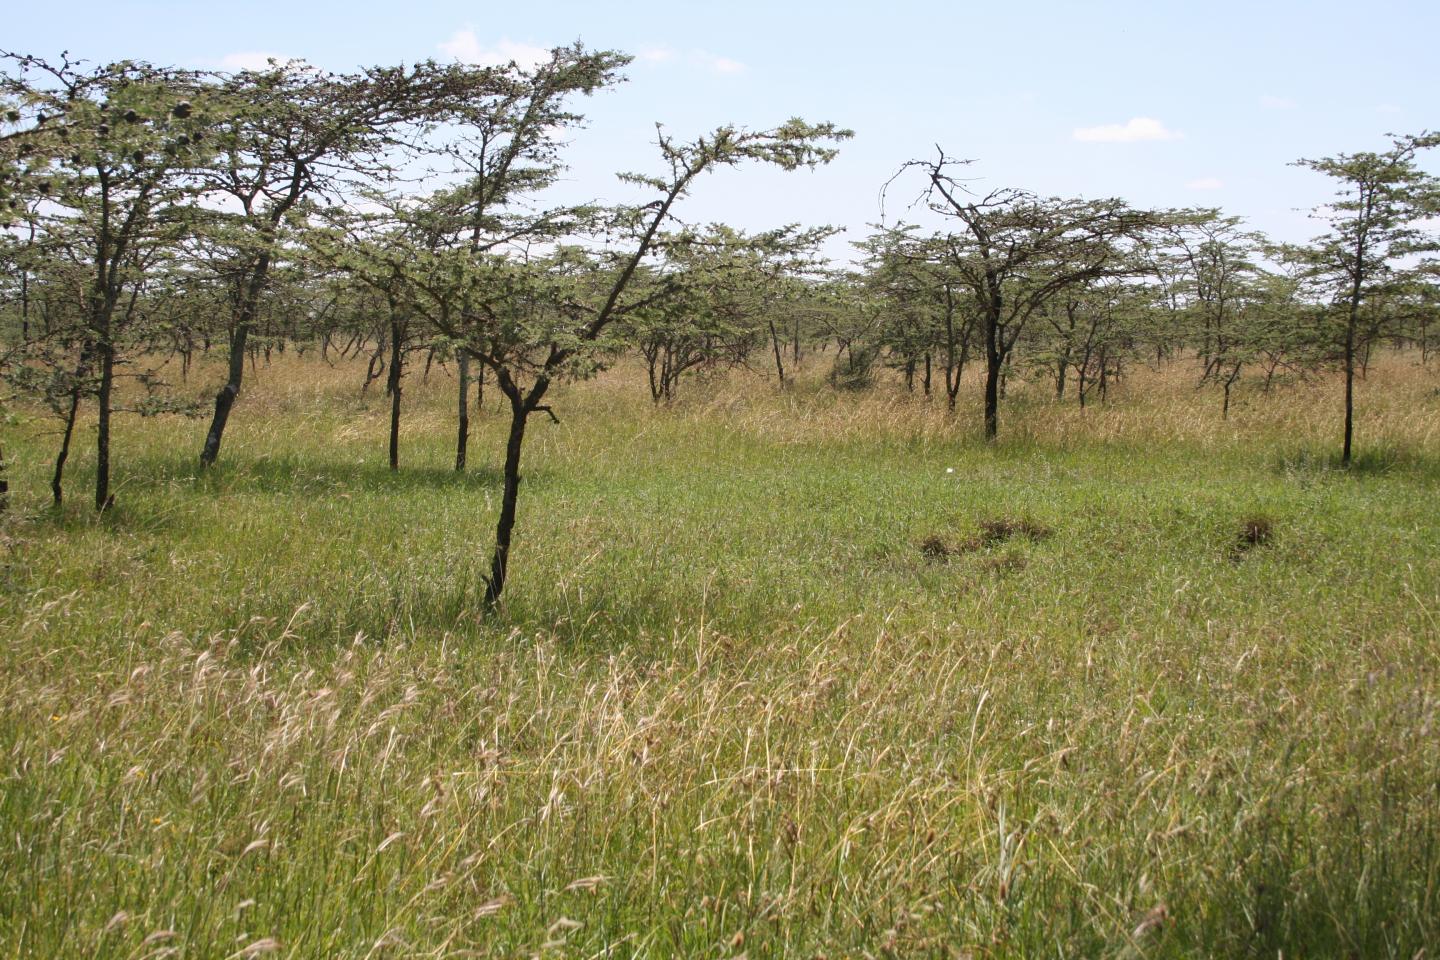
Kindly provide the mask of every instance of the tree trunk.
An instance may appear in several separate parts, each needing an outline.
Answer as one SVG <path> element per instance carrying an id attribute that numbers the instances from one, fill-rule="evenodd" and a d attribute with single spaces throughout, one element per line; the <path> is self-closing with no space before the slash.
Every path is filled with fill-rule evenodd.
<path id="1" fill-rule="evenodd" d="M 646 349 L 648 383 L 653 405 L 659 406 L 662 395 L 661 375 L 660 370 L 662 360 L 662 348 L 656 346 L 652 349 Z"/>
<path id="2" fill-rule="evenodd" d="M 1358 308 L 1352 304 L 1350 318 L 1347 324 L 1344 358 L 1344 428 L 1342 458 L 1342 466 L 1349 467 L 1352 461 L 1353 423 L 1353 403 L 1355 372 L 1355 315 Z"/>
<path id="3" fill-rule="evenodd" d="M 390 366 L 387 381 L 387 391 L 391 397 L 391 408 L 389 442 L 389 463 L 391 471 L 399 471 L 399 431 L 400 427 L 403 366 L 403 342 L 404 336 L 403 323 L 397 318 L 392 309 L 391 332 L 391 351 Z"/>
<path id="4" fill-rule="evenodd" d="M 217 460 L 228 418 L 243 381 L 245 357 L 249 327 L 248 320 L 236 326 L 230 340 L 229 361 L 227 382 L 217 394 L 212 422 L 203 447 L 200 461 L 202 467 L 208 467 Z"/>
<path id="5" fill-rule="evenodd" d="M 83 390 L 83 381 L 88 371 L 90 348 L 88 343 L 82 347 L 81 355 L 74 374 L 74 382 L 70 391 L 70 405 L 65 421 L 60 449 L 57 455 L 52 476 L 51 486 L 53 501 L 56 506 L 60 506 L 63 500 L 63 472 L 67 461 Z"/>
<path id="6" fill-rule="evenodd" d="M 768 323 L 780 386 L 785 387 L 785 374 L 782 360 L 779 336 L 772 317 Z"/>
<path id="7" fill-rule="evenodd" d="M 1356 359 L 1356 339 L 1362 290 L 1361 274 L 1357 268 L 1353 279 L 1347 317 L 1344 351 L 1344 371 L 1345 379 L 1344 402 L 1344 429 L 1342 459 L 1342 466 L 1349 468 L 1352 460 L 1353 424 L 1353 402 Z M 1363 262 L 1363 243 L 1356 257 L 1357 263 Z"/>
<path id="8" fill-rule="evenodd" d="M 985 319 L 986 376 L 984 387 L 984 433 L 986 441 L 994 441 L 998 435 L 998 411 L 1000 395 L 1000 383 L 1004 358 L 1000 345 L 999 323 L 1002 315 L 1003 303 L 998 283 L 993 277 L 987 276 L 990 297 L 987 306 L 988 315 Z"/>
<path id="9" fill-rule="evenodd" d="M 986 441 L 994 441 L 998 435 L 998 421 L 999 387 L 1001 368 L 1000 362 L 987 356 L 987 367 L 984 388 L 984 432 Z"/>
<path id="10" fill-rule="evenodd" d="M 520 473 L 521 454 L 527 418 L 530 412 L 529 406 L 516 390 L 510 397 L 512 410 L 511 422 L 503 470 L 503 488 L 501 508 L 496 530 L 496 538 L 489 576 L 485 580 L 485 604 L 491 608 L 498 603 L 505 584 L 508 567 L 508 560 L 516 514 Z"/>
<path id="11" fill-rule="evenodd" d="M 97 453 L 95 499 L 96 511 L 104 511 L 113 505 L 114 497 L 110 493 L 110 427 L 113 387 L 114 349 L 107 330 L 98 348 L 100 356 L 101 374 L 98 397 Z"/>
<path id="12" fill-rule="evenodd" d="M 458 423 L 455 471 L 460 472 L 465 471 L 469 430 L 469 399 L 468 395 L 469 385 L 469 357 L 462 349 L 457 358 L 459 386 L 457 407 Z"/>
<path id="13" fill-rule="evenodd" d="M 383 338 L 378 342 L 376 351 L 371 357 L 367 365 L 366 379 L 362 385 L 361 396 L 365 395 L 371 382 L 378 378 L 386 369 L 385 352 L 385 344 Z"/>

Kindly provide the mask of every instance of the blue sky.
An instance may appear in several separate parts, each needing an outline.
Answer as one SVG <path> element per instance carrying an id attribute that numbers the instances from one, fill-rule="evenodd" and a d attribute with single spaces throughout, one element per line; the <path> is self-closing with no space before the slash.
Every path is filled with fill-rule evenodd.
<path id="1" fill-rule="evenodd" d="M 1384 134 L 1440 127 L 1439 2 L 1037 2 L 1008 4 L 960 2 L 792 3 L 416 2 L 85 3 L 19 4 L 5 14 L 0 47 L 52 57 L 62 49 L 94 61 L 130 57 L 186 66 L 242 65 L 268 55 L 303 58 L 332 69 L 421 59 L 527 57 L 536 49 L 574 41 L 635 54 L 627 82 L 584 103 L 590 126 L 573 139 L 568 197 L 621 199 L 614 171 L 653 169 L 654 122 L 689 136 L 726 122 L 759 128 L 798 116 L 839 123 L 857 131 L 836 162 L 814 175 L 753 170 L 719 173 L 700 184 L 680 216 L 758 229 L 793 221 L 842 225 L 855 240 L 879 217 L 878 188 L 908 158 L 932 155 L 937 142 L 951 155 L 971 158 L 983 185 L 1023 187 L 1043 194 L 1123 197 L 1140 206 L 1217 205 L 1281 240 L 1303 240 L 1316 231 L 1304 211 L 1327 198 L 1331 186 L 1319 175 L 1286 165 L 1296 158 L 1384 147 Z M 895 187 L 889 210 L 892 221 L 922 184 Z"/>

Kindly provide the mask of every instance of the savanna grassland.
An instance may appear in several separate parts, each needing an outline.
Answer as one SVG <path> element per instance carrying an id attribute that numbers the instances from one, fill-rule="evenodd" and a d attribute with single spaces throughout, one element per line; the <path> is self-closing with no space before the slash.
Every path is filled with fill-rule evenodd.
<path id="1" fill-rule="evenodd" d="M 955 418 L 892 385 L 846 394 L 821 385 L 822 357 L 785 393 L 747 375 L 684 389 L 674 408 L 652 408 L 630 366 L 559 392 L 560 424 L 532 424 L 510 583 L 499 611 L 483 613 L 481 576 L 493 538 L 505 416 L 486 406 L 465 476 L 453 473 L 453 381 L 440 371 L 407 384 L 401 471 L 386 468 L 387 402 L 376 385 L 361 398 L 362 367 L 287 358 L 255 372 L 219 465 L 198 471 L 201 421 L 129 418 L 117 423 L 117 507 L 97 516 L 85 502 L 91 454 L 76 454 L 63 511 L 47 506 L 54 423 L 23 407 L 3 427 L 12 490 L 0 571 L 0 955 L 9 957 L 908 956 L 1432 956 L 1440 943 L 1440 514 L 1440 378 L 1408 354 L 1379 360 L 1359 389 L 1358 462 L 1336 468 L 1340 396 L 1328 378 L 1238 394 L 1228 421 L 1188 365 L 1144 370 L 1085 411 L 1012 384 L 1000 442 L 984 444 L 968 384 Z"/>

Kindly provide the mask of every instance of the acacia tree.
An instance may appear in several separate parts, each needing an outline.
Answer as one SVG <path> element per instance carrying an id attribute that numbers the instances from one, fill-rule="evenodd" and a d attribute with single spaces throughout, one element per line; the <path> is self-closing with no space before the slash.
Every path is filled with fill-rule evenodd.
<path id="1" fill-rule="evenodd" d="M 626 321 L 626 339 L 634 343 L 646 363 L 648 387 L 653 404 L 672 403 L 680 380 L 688 373 L 722 364 L 743 362 L 754 344 L 753 331 L 730 308 L 721 266 L 708 257 L 700 256 L 671 265 L 673 272 L 666 280 L 676 288 L 670 295 L 647 308 L 633 311 Z M 632 288 L 657 281 L 648 276 L 632 281 Z"/>
<path id="2" fill-rule="evenodd" d="M 503 71 L 424 62 L 411 67 L 375 67 L 353 74 L 331 74 L 294 60 L 257 71 L 243 71 L 227 78 L 218 90 L 232 105 L 231 118 L 216 132 L 224 157 L 205 177 L 206 190 L 227 204 L 218 238 L 231 252 L 218 263 L 231 292 L 227 321 L 228 369 L 226 381 L 216 395 L 214 412 L 201 454 L 201 466 L 209 466 L 218 458 L 228 418 L 242 387 L 247 346 L 271 270 L 281 252 L 286 220 L 308 196 L 323 195 L 333 200 L 361 183 L 393 173 L 393 166 L 420 148 L 421 135 L 493 90 Z"/>
<path id="3" fill-rule="evenodd" d="M 945 237 L 917 237 L 911 226 L 881 232 L 856 245 L 866 253 L 866 283 L 874 300 L 883 307 L 880 341 L 901 358 L 908 389 L 912 387 L 916 363 L 923 359 L 923 388 L 927 397 L 931 394 L 933 361 L 938 357 L 949 412 L 954 411 L 964 369 L 969 359 L 975 314 L 964 294 L 963 282 L 950 267 Z"/>
<path id="4" fill-rule="evenodd" d="M 1440 237 L 1424 221 L 1440 212 L 1440 179 L 1418 168 L 1417 154 L 1440 143 L 1440 134 L 1424 133 L 1393 138 L 1390 150 L 1299 160 L 1296 164 L 1324 174 L 1339 182 L 1334 201 L 1315 209 L 1314 216 L 1328 223 L 1328 230 L 1314 240 L 1309 248 L 1294 251 L 1338 313 L 1338 341 L 1344 378 L 1344 417 L 1341 464 L 1348 466 L 1352 460 L 1354 389 L 1358 354 L 1382 335 L 1387 317 L 1384 299 L 1427 268 L 1415 258 L 1440 250 Z"/>
<path id="5" fill-rule="evenodd" d="M 1074 371 L 1077 402 L 1084 409 L 1092 390 L 1098 389 L 1103 401 L 1111 380 L 1118 374 L 1123 360 L 1136 341 L 1134 323 L 1150 293 L 1146 288 L 1113 279 L 1068 289 L 1049 304 L 1043 315 L 1047 323 L 1041 326 L 1043 347 L 1035 352 L 1040 365 L 1054 372 L 1057 400 L 1063 399 L 1069 371 Z"/>
<path id="6" fill-rule="evenodd" d="M 36 194 L 44 201 L 26 207 L 40 231 L 39 245 L 49 257 L 71 261 L 85 277 L 79 327 L 73 339 L 80 348 L 69 391 L 71 405 L 53 487 L 58 502 L 63 467 L 81 396 L 93 393 L 97 402 L 95 507 L 103 511 L 114 502 L 110 492 L 111 430 L 116 370 L 127 334 L 143 313 L 135 309 L 149 269 L 172 249 L 189 228 L 195 197 L 195 169 L 210 159 L 209 133 L 220 109 L 198 73 L 127 61 L 92 68 L 66 57 L 54 63 L 29 55 L 3 54 L 7 69 L 0 77 L 0 93 L 9 106 L 6 120 L 17 128 L 3 143 L 15 156 L 0 162 L 19 192 Z"/>
<path id="7" fill-rule="evenodd" d="M 913 391 L 917 363 L 924 358 L 923 390 L 928 398 L 931 388 L 932 347 L 938 327 L 933 300 L 933 285 L 928 261 L 922 253 L 923 247 L 912 235 L 912 227 L 877 233 L 856 245 L 864 254 L 865 281 L 869 295 L 881 312 L 878 343 L 884 349 L 891 364 L 902 368 L 907 391 Z"/>
<path id="8" fill-rule="evenodd" d="M 1172 233 L 1181 280 L 1179 292 L 1197 338 L 1202 365 L 1201 382 L 1216 382 L 1223 387 L 1222 417 L 1228 416 L 1230 392 L 1250 357 L 1247 323 L 1250 304 L 1262 272 L 1257 260 L 1264 238 L 1243 229 L 1240 217 L 1221 217 L 1217 211 L 1203 211 L 1195 221 L 1181 226 Z"/>
<path id="9" fill-rule="evenodd" d="M 836 231 L 828 227 L 804 229 L 794 225 L 750 235 L 719 223 L 700 230 L 685 230 L 661 236 L 655 247 L 667 256 L 662 275 L 652 279 L 668 287 L 665 296 L 651 308 L 631 315 L 627 326 L 647 362 L 652 398 L 656 402 L 673 399 L 673 388 L 685 371 L 724 360 L 743 364 L 763 336 L 768 337 L 779 386 L 787 385 L 783 353 L 790 329 L 782 312 L 812 290 L 806 283 L 816 271 L 817 245 Z"/>
<path id="10" fill-rule="evenodd" d="M 389 349 L 385 391 L 390 400 L 389 463 L 391 471 L 399 470 L 399 442 L 406 355 L 417 343 L 413 326 L 415 293 L 412 278 L 417 249 L 434 248 L 434 235 L 422 235 L 407 218 L 404 205 L 376 194 L 372 200 L 390 207 L 385 214 L 331 215 L 329 228 L 310 231 L 308 245 L 315 259 L 368 287 L 385 305 L 386 332 L 381 335 L 381 350 L 388 339 Z M 373 375 L 367 370 L 367 386 Z"/>
<path id="11" fill-rule="evenodd" d="M 466 269 L 466 261 L 538 241 L 552 241 L 565 235 L 585 213 L 572 208 L 532 209 L 530 203 L 537 194 L 554 184 L 564 170 L 559 154 L 566 134 L 585 119 L 567 105 L 577 95 L 589 95 L 620 82 L 620 71 L 633 58 L 612 50 L 588 51 L 579 43 L 551 49 L 549 59 L 529 68 L 513 62 L 491 70 L 485 87 L 456 106 L 454 136 L 441 150 L 462 177 L 460 185 L 435 192 L 415 212 L 433 239 L 425 256 L 415 257 L 418 305 L 431 319 L 451 327 L 463 304 L 474 302 L 476 275 Z M 456 471 L 465 469 L 469 432 L 470 352 L 457 348 L 458 381 Z M 483 390 L 485 369 L 482 365 L 478 376 Z"/>
<path id="12" fill-rule="evenodd" d="M 608 336 L 619 320 L 663 300 L 674 288 L 665 282 L 633 288 L 679 202 L 704 172 L 755 160 L 790 170 L 826 163 L 835 155 L 834 143 L 851 135 L 829 124 L 814 125 L 795 119 L 770 130 L 753 131 L 727 126 L 687 143 L 679 143 L 660 130 L 658 144 L 666 170 L 661 175 L 623 174 L 621 180 L 653 192 L 656 198 L 645 204 L 614 208 L 599 223 L 608 242 L 598 250 L 562 249 L 554 255 L 529 262 L 496 254 L 472 259 L 473 268 L 486 274 L 468 288 L 476 295 L 463 309 L 440 320 L 442 331 L 494 374 L 495 382 L 509 404 L 511 413 L 503 470 L 503 492 L 489 574 L 484 577 L 486 604 L 497 604 L 506 583 L 517 509 L 522 451 L 529 417 L 538 411 L 553 414 L 543 400 L 556 380 L 587 375 L 599 368 L 616 345 Z"/>
<path id="13" fill-rule="evenodd" d="M 953 160 L 940 151 L 936 161 L 916 160 L 906 163 L 896 177 L 913 168 L 919 170 L 929 181 L 921 198 L 933 212 L 958 222 L 961 228 L 946 237 L 948 263 L 963 285 L 977 317 L 986 366 L 984 388 L 984 428 L 987 441 L 997 438 L 1001 374 L 1028 321 L 1063 291 L 1108 277 L 1126 276 L 1134 267 L 1125 254 L 1124 241 L 1138 239 L 1166 220 L 1162 215 L 1133 209 L 1119 199 L 1094 200 L 1043 198 L 1022 190 L 1003 188 L 977 196 L 949 171 L 970 162 Z"/>

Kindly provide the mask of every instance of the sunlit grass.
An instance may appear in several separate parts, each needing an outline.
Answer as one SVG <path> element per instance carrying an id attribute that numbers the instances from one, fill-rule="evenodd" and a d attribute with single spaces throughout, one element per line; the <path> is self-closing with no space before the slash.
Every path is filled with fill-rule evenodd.
<path id="1" fill-rule="evenodd" d="M 1392 357 L 1361 386 L 1359 470 L 1335 469 L 1339 398 L 1328 380 L 1243 393 L 1227 422 L 1186 370 L 1136 371 L 1104 407 L 1051 403 L 1045 383 L 1011 388 L 998 445 L 981 444 L 973 409 L 954 416 L 892 387 L 837 396 L 820 385 L 823 358 L 785 395 L 749 376 L 684 390 L 676 408 L 652 410 L 634 370 L 622 369 L 557 397 L 560 426 L 536 422 L 527 451 L 515 560 L 504 608 L 482 617 L 479 582 L 497 511 L 501 415 L 486 406 L 465 477 L 452 473 L 451 380 L 409 385 L 400 474 L 385 467 L 385 398 L 358 395 L 361 370 L 287 358 L 259 374 L 237 411 L 218 470 L 195 469 L 203 422 L 124 421 L 116 439 L 118 510 L 100 519 L 87 510 L 88 452 L 78 454 L 63 512 L 46 506 L 50 425 L 27 412 L 4 430 L 13 490 L 0 579 L 0 943 L 6 956 L 597 956 L 965 956 L 1413 956 L 1440 943 L 1440 684 L 1436 676 L 1440 605 L 1440 398 L 1435 375 Z M 986 522 L 1024 520 L 1048 534 L 989 536 Z"/>

